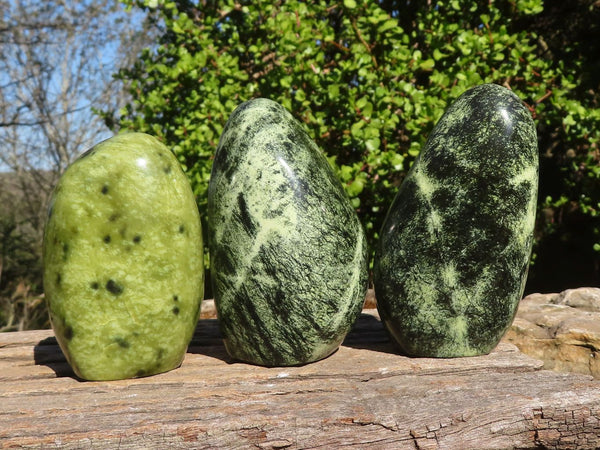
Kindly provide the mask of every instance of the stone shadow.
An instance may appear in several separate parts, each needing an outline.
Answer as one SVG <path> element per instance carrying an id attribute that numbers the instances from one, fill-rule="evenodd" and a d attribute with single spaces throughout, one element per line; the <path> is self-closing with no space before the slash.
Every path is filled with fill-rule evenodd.
<path id="1" fill-rule="evenodd" d="M 388 353 L 398 354 L 380 320 L 371 314 L 361 313 L 353 327 L 341 345 L 348 347 Z M 225 348 L 219 325 L 218 319 L 199 319 L 192 340 L 188 346 L 187 353 L 203 355 L 221 360 L 229 364 L 233 364 L 241 362 L 230 357 Z M 36 365 L 45 365 L 54 371 L 57 377 L 69 377 L 79 381 L 84 381 L 75 375 L 60 347 L 55 337 L 51 336 L 38 342 L 34 347 L 34 360 Z"/>
<path id="2" fill-rule="evenodd" d="M 185 353 L 200 354 L 219 359 L 229 363 L 238 362 L 229 357 L 224 346 L 217 319 L 201 319 L 198 323 L 193 337 Z M 34 346 L 33 356 L 35 365 L 41 365 L 46 366 L 53 370 L 57 377 L 69 377 L 79 381 L 87 381 L 78 377 L 74 372 L 67 361 L 65 356 L 59 345 L 55 336 L 51 336 L 40 341 Z"/>
<path id="3" fill-rule="evenodd" d="M 393 346 L 388 334 L 380 320 L 374 315 L 362 312 L 350 331 L 342 343 L 343 346 L 360 349 L 364 349 L 386 353 L 399 354 L 398 350 Z M 188 348 L 188 353 L 199 354 L 219 359 L 229 364 L 239 363 L 240 361 L 234 359 L 229 356 L 225 348 L 222 335 L 219 328 L 218 319 L 201 319 L 198 323 L 194 336 Z"/>
<path id="4" fill-rule="evenodd" d="M 54 371 L 57 377 L 69 377 L 79 381 L 84 381 L 77 377 L 68 363 L 55 337 L 51 336 L 40 341 L 34 346 L 34 361 L 35 365 L 43 365 L 48 367 Z"/>
<path id="5" fill-rule="evenodd" d="M 351 330 L 346 337 L 342 344 L 343 346 L 360 349 L 364 349 L 386 353 L 399 354 L 391 341 L 389 336 L 382 322 L 374 315 L 362 312 Z"/>
<path id="6" fill-rule="evenodd" d="M 230 364 L 240 362 L 230 357 L 226 351 L 219 325 L 218 319 L 199 319 L 194 335 L 188 347 L 187 353 L 198 354 L 218 359 Z"/>

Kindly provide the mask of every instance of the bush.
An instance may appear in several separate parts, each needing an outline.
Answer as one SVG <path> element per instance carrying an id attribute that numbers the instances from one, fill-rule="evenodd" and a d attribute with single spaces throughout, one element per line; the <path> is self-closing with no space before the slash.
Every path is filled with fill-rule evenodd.
<path id="1" fill-rule="evenodd" d="M 528 105 L 538 128 L 541 162 L 541 172 L 536 251 L 546 252 L 547 243 L 567 240 L 593 270 L 580 283 L 598 283 L 600 268 L 600 168 L 599 163 L 600 113 L 597 63 L 586 49 L 598 49 L 598 5 L 589 1 L 579 0 L 572 14 L 579 20 L 588 22 L 592 40 L 583 43 L 571 40 L 564 21 L 552 20 L 557 11 L 545 8 L 543 0 L 520 0 L 489 2 L 446 1 L 414 2 L 344 0 L 339 2 L 259 1 L 196 2 L 192 1 L 124 0 L 129 6 L 146 9 L 162 32 L 159 43 L 143 52 L 134 66 L 120 71 L 118 77 L 127 83 L 135 100 L 114 117 L 105 114 L 106 121 L 125 129 L 148 132 L 161 138 L 172 148 L 188 174 L 202 212 L 206 211 L 206 193 L 213 154 L 227 117 L 240 102 L 259 96 L 279 101 L 297 117 L 328 156 L 364 224 L 372 248 L 386 212 L 402 180 L 446 106 L 468 88 L 487 81 L 510 87 Z M 530 279 L 546 291 L 555 287 L 545 285 L 541 256 L 535 258 Z M 584 231 L 569 235 L 572 220 Z"/>
<path id="2" fill-rule="evenodd" d="M 35 238 L 35 233 L 25 227 L 11 214 L 3 213 L 0 219 L 0 331 L 20 331 L 30 329 L 49 328 L 49 321 L 46 306 L 43 299 L 41 282 L 42 276 L 39 240 Z"/>

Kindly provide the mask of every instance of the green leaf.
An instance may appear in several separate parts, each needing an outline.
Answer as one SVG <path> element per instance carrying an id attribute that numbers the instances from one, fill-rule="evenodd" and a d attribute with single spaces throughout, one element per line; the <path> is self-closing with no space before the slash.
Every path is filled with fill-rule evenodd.
<path id="1" fill-rule="evenodd" d="M 369 151 L 374 151 L 379 149 L 380 143 L 380 139 L 377 137 L 369 139 L 365 142 L 368 152 Z"/>
<path id="2" fill-rule="evenodd" d="M 184 33 L 184 31 L 180 26 L 178 23 L 179 22 L 174 22 L 172 28 L 174 32 L 180 34 Z"/>
<path id="3" fill-rule="evenodd" d="M 413 157 L 415 157 L 419 155 L 421 148 L 421 146 L 417 143 L 413 142 L 410 147 L 408 151 L 408 154 Z"/>
<path id="4" fill-rule="evenodd" d="M 281 87 L 286 88 L 286 89 L 291 87 L 291 78 L 289 77 L 283 77 L 279 80 Z"/>
<path id="5" fill-rule="evenodd" d="M 364 187 L 364 182 L 361 178 L 356 178 L 346 189 L 346 191 L 350 197 L 355 197 L 357 196 L 363 191 Z"/>
<path id="6" fill-rule="evenodd" d="M 353 0 L 344 0 L 344 6 L 349 9 L 353 9 L 356 8 L 357 5 L 355 1 Z"/>
<path id="7" fill-rule="evenodd" d="M 363 96 L 356 102 L 356 106 L 358 109 L 362 109 L 365 107 L 369 100 L 367 96 Z"/>
<path id="8" fill-rule="evenodd" d="M 355 123 L 351 126 L 351 133 L 353 137 L 358 138 L 362 137 L 362 129 L 365 123 L 364 121 L 360 121 Z"/>
<path id="9" fill-rule="evenodd" d="M 418 66 L 423 70 L 426 71 L 430 71 L 434 68 L 435 64 L 435 63 L 434 59 L 430 59 L 432 58 L 425 60 Z"/>
<path id="10" fill-rule="evenodd" d="M 387 20 L 377 28 L 378 33 L 382 34 L 391 29 L 393 29 L 398 28 L 398 24 L 397 20 L 393 19 L 389 19 L 391 20 Z"/>
<path id="11" fill-rule="evenodd" d="M 352 179 L 353 175 L 353 171 L 352 167 L 345 165 L 344 165 L 340 167 L 340 178 L 342 182 L 346 182 Z"/>
<path id="12" fill-rule="evenodd" d="M 339 85 L 335 84 L 333 84 L 328 86 L 328 95 L 331 100 L 333 100 L 337 99 L 340 93 Z"/>

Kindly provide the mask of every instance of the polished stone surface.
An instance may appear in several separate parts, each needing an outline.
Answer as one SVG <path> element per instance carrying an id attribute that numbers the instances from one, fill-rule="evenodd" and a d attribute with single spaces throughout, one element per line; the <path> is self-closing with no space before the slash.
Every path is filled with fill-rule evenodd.
<path id="1" fill-rule="evenodd" d="M 44 286 L 53 327 L 61 348 L 78 376 L 91 380 L 117 379 L 148 375 L 172 369 L 180 364 L 195 328 L 203 295 L 203 246 L 199 213 L 188 181 L 173 154 L 155 138 L 140 132 L 116 136 L 99 144 L 79 157 L 63 174 L 53 195 L 44 237 Z"/>
<path id="2" fill-rule="evenodd" d="M 231 356 L 244 361 L 270 366 L 303 364 L 326 357 L 338 348 L 360 312 L 367 286 L 367 256 L 365 236 L 357 216 L 327 160 L 293 116 L 277 103 L 263 98 L 241 104 L 231 116 L 222 135 L 215 158 L 210 182 L 208 204 L 211 271 L 216 306 L 226 347 Z"/>
<path id="3" fill-rule="evenodd" d="M 470 89 L 451 105 L 435 127 L 397 194 L 382 228 L 374 266 L 374 280 L 380 316 L 402 352 L 417 356 L 452 357 L 482 354 L 490 352 L 509 327 L 524 289 L 533 238 L 538 180 L 538 157 L 536 131 L 530 113 L 512 92 L 500 86 L 487 84 Z"/>

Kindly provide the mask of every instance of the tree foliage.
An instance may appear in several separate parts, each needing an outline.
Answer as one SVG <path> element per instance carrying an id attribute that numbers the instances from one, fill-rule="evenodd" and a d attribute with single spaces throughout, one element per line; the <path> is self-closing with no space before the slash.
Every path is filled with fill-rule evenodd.
<path id="1" fill-rule="evenodd" d="M 529 107 L 538 129 L 542 167 L 536 236 L 540 244 L 565 231 L 570 218 L 585 224 L 586 237 L 581 248 L 590 264 L 600 265 L 600 174 L 598 141 L 600 137 L 599 77 L 585 48 L 598 50 L 599 5 L 589 0 L 575 2 L 573 15 L 580 21 L 590 17 L 588 31 L 595 42 L 574 42 L 559 19 L 552 22 L 552 11 L 543 0 L 511 0 L 482 2 L 443 0 L 430 2 L 345 0 L 308 2 L 296 1 L 124 0 L 131 7 L 142 8 L 150 14 L 161 36 L 157 44 L 144 50 L 135 64 L 117 74 L 127 84 L 134 100 L 115 116 L 105 113 L 105 118 L 122 128 L 148 132 L 160 137 L 174 150 L 190 178 L 201 209 L 205 212 L 207 187 L 213 154 L 227 117 L 240 102 L 261 96 L 280 102 L 297 117 L 330 160 L 358 212 L 372 244 L 401 181 L 445 108 L 465 90 L 480 83 L 494 82 L 511 88 Z"/>

